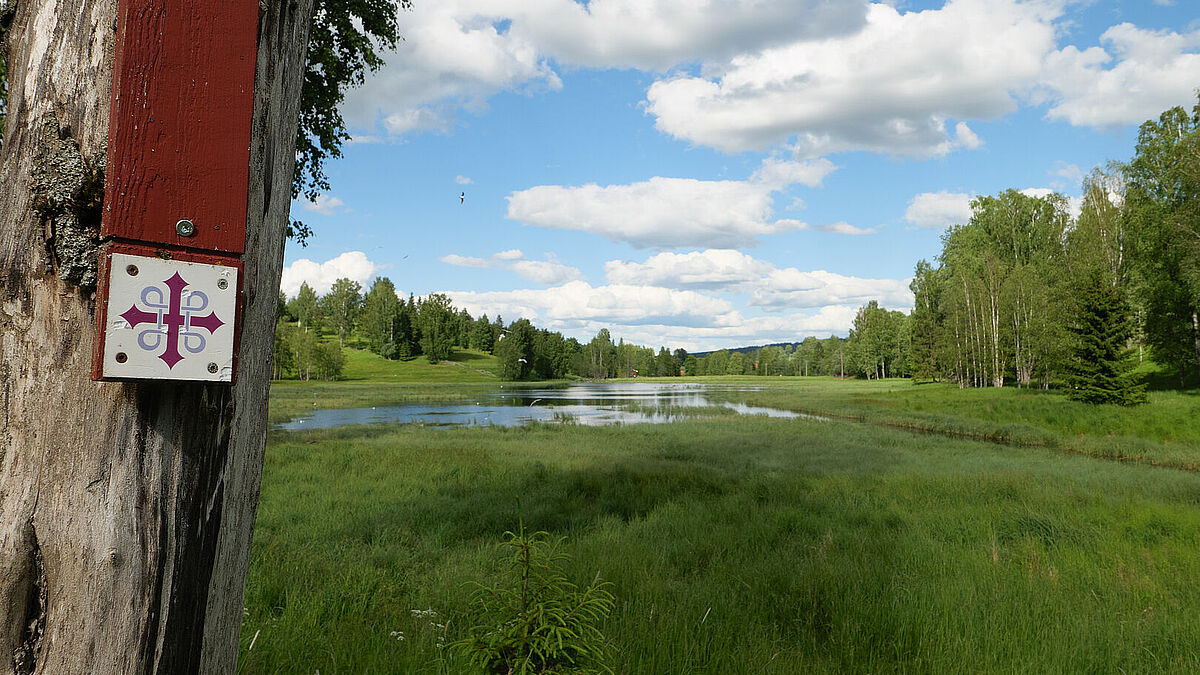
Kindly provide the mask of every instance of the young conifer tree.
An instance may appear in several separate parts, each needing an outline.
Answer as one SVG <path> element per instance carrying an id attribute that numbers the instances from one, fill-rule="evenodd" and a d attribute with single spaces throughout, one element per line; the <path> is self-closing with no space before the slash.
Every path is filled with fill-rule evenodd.
<path id="1" fill-rule="evenodd" d="M 1136 365 L 1136 359 L 1127 345 L 1133 329 L 1132 313 L 1120 289 L 1096 275 L 1080 288 L 1075 322 L 1070 326 L 1073 348 L 1070 364 L 1069 395 L 1070 399 L 1096 404 L 1135 405 L 1146 401 L 1145 386 L 1132 372 Z"/>

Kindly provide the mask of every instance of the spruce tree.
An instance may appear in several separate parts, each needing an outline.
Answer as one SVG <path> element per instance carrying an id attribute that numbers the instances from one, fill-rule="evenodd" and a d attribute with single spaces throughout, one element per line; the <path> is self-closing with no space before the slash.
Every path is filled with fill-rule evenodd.
<path id="1" fill-rule="evenodd" d="M 1134 405 L 1146 401 L 1145 387 L 1132 372 L 1135 366 L 1135 360 L 1127 345 L 1133 329 L 1132 313 L 1120 289 L 1096 275 L 1080 287 L 1075 322 L 1070 328 L 1073 340 L 1073 351 L 1070 363 L 1070 399 L 1096 404 Z"/>

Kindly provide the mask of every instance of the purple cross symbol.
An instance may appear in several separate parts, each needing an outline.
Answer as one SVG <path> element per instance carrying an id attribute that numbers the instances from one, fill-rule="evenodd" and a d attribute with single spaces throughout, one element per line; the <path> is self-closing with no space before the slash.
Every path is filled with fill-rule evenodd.
<path id="1" fill-rule="evenodd" d="M 185 338 L 185 346 L 188 351 L 195 353 L 202 351 L 205 342 L 203 336 L 193 332 L 192 328 L 202 328 L 211 334 L 225 323 L 212 312 L 202 317 L 195 314 L 208 306 L 207 296 L 197 291 L 190 294 L 201 300 L 200 306 L 195 307 L 183 305 L 183 292 L 188 284 L 177 272 L 164 282 L 170 292 L 166 304 L 162 303 L 162 292 L 156 285 L 143 288 L 142 301 L 157 312 L 147 312 L 138 308 L 136 304 L 120 315 L 133 327 L 143 324 L 155 324 L 139 335 L 139 345 L 147 351 L 157 349 L 161 342 L 161 338 L 156 338 L 153 344 L 147 344 L 144 338 L 166 334 L 166 348 L 158 357 L 171 368 L 185 357 L 179 352 L 179 340 L 181 333 Z M 186 346 L 187 337 L 198 337 L 200 346 L 196 349 Z M 157 304 L 150 299 L 155 295 L 160 299 Z"/>

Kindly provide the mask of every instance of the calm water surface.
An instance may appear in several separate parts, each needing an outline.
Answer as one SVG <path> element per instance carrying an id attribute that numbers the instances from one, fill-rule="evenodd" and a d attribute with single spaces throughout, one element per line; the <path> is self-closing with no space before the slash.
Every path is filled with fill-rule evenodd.
<path id="1" fill-rule="evenodd" d="M 634 383 L 581 383 L 559 388 L 501 388 L 472 401 L 406 403 L 388 407 L 315 410 L 310 414 L 276 425 L 276 429 L 289 430 L 314 429 L 373 423 L 409 423 L 433 426 L 518 426 L 534 422 L 553 422 L 595 425 L 642 423 L 667 423 L 701 414 L 705 408 L 726 408 L 738 414 L 788 418 L 813 417 L 790 411 L 751 406 L 736 401 L 738 392 L 758 391 L 756 387 L 733 388 L 698 384 Z M 710 396 L 719 392 L 721 401 L 714 401 Z"/>

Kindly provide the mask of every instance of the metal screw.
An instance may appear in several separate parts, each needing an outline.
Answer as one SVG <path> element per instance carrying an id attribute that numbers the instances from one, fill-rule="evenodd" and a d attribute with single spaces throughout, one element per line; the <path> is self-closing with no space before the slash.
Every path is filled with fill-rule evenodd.
<path id="1" fill-rule="evenodd" d="M 214 374 L 218 372 L 218 364 L 214 362 L 210 362 L 207 366 L 208 372 Z"/>
<path id="2" fill-rule="evenodd" d="M 180 219 L 176 225 L 176 231 L 180 236 L 187 237 L 192 237 L 195 233 L 195 226 L 193 222 L 187 219 Z"/>
<path id="3" fill-rule="evenodd" d="M 228 281 L 225 279 L 219 279 L 217 282 L 217 287 L 222 290 L 228 289 Z"/>
<path id="4" fill-rule="evenodd" d="M 125 363 L 128 358 L 126 353 L 122 352 L 118 352 L 115 356 L 115 360 L 119 363 Z"/>
<path id="5" fill-rule="evenodd" d="M 139 268 L 135 265 L 131 264 L 126 267 L 126 271 L 128 275 L 133 276 L 137 276 L 139 272 Z"/>

